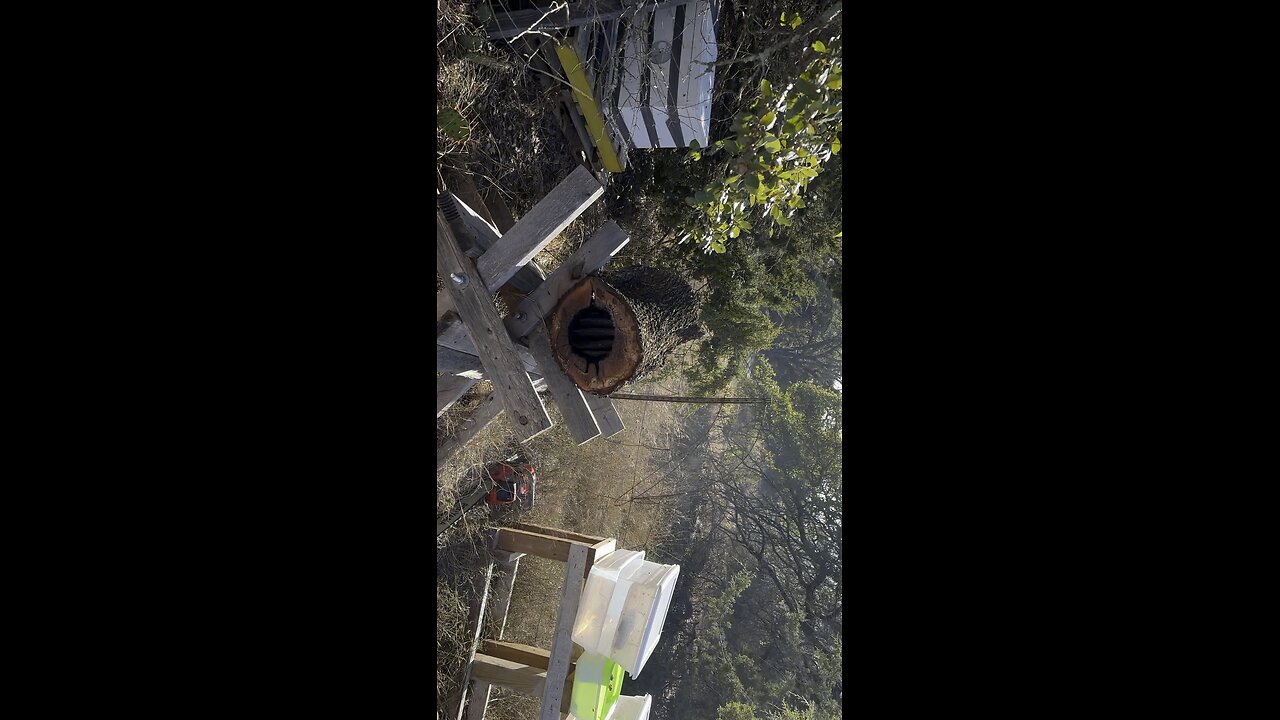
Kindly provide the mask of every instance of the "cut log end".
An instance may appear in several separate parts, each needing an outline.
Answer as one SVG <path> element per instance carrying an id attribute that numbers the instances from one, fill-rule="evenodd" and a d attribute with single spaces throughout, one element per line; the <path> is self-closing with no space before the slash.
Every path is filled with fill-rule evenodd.
<path id="1" fill-rule="evenodd" d="M 634 375 L 643 357 L 639 324 L 635 315 L 624 299 L 597 277 L 588 277 L 563 296 L 549 317 L 549 334 L 553 355 L 566 374 L 583 391 L 604 395 L 614 391 Z"/>

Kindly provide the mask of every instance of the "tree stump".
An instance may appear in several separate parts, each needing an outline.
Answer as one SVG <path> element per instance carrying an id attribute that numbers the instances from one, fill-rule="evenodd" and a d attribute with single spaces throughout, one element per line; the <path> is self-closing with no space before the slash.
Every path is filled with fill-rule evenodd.
<path id="1" fill-rule="evenodd" d="M 675 347 L 702 334 L 698 329 L 698 302 L 689 284 L 676 273 L 650 267 L 634 266 L 587 277 L 563 296 L 548 318 L 550 343 L 554 356 L 562 369 L 581 390 L 606 396 L 628 381 L 642 378 L 657 369 Z"/>

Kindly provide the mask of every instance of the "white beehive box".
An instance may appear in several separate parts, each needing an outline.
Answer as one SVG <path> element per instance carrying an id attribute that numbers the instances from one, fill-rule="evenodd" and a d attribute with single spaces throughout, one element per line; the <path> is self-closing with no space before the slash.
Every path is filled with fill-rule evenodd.
<path id="1" fill-rule="evenodd" d="M 693 0 L 679 5 L 640 11 L 623 31 L 616 53 L 612 92 L 605 102 L 613 129 L 627 145 L 637 148 L 665 148 L 688 147 L 695 138 L 703 148 L 708 145 L 715 60 L 718 56 L 714 26 L 718 8 L 717 0 Z"/>
<path id="2" fill-rule="evenodd" d="M 605 720 L 648 720 L 650 714 L 652 699 L 651 695 L 647 694 L 643 696 L 620 696 Z"/>
<path id="3" fill-rule="evenodd" d="M 588 651 L 605 655 L 624 668 L 633 678 L 638 675 L 659 640 L 679 572 L 679 565 L 666 565 L 645 561 L 643 551 L 618 550 L 599 560 L 592 566 L 580 604 L 573 631 L 573 640 Z"/>

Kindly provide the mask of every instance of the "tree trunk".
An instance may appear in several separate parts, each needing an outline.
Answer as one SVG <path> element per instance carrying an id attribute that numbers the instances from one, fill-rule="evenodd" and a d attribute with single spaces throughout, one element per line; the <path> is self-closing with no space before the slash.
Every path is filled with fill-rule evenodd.
<path id="1" fill-rule="evenodd" d="M 607 395 L 628 381 L 640 379 L 658 369 L 676 346 L 703 335 L 698 326 L 698 301 L 692 289 L 678 274 L 650 267 L 634 266 L 611 272 L 602 272 L 587 278 L 564 295 L 548 318 L 550 343 L 558 364 L 580 389 L 600 395 Z"/>

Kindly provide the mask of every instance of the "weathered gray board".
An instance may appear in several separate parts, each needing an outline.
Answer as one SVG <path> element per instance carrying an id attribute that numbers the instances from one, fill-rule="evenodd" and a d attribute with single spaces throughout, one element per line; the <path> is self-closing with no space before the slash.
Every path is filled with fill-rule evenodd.
<path id="1" fill-rule="evenodd" d="M 477 271 L 457 246 L 454 236 L 442 213 L 437 211 L 437 259 L 438 269 L 451 296 L 459 316 L 476 345 L 486 377 L 493 383 L 512 423 L 512 428 L 519 439 L 525 441 L 550 428 L 552 423 L 539 396 L 518 357 L 516 345 L 508 335 L 494 307 L 486 283 L 478 282 Z"/>
<path id="2" fill-rule="evenodd" d="M 500 286 L 507 281 L 588 207 L 603 194 L 603 186 L 586 168 L 579 166 L 526 214 L 516 224 L 501 240 L 481 256 L 477 263 L 477 268 L 486 284 Z"/>
<path id="3" fill-rule="evenodd" d="M 545 376 L 550 396 L 560 410 L 567 428 L 576 443 L 581 445 L 602 434 L 582 392 L 558 366 L 552 354 L 548 339 L 544 333 L 534 333 L 529 337 L 530 349 L 536 360 L 545 368 Z"/>
<path id="4" fill-rule="evenodd" d="M 546 686 L 540 707 L 539 720 L 560 720 L 565 678 L 567 677 L 573 649 L 571 637 L 572 629 L 580 602 L 587 567 L 588 547 L 576 542 L 570 549 L 566 565 L 565 584 L 561 595 L 555 635 L 550 650 L 550 659 L 546 674 Z"/>
<path id="5" fill-rule="evenodd" d="M 473 234 L 477 249 L 474 257 L 478 257 L 499 241 L 502 236 L 498 230 L 456 195 L 450 193 L 448 197 L 458 211 L 462 221 Z M 525 294 L 534 290 L 545 278 L 545 274 L 535 262 L 531 261 L 518 270 L 508 283 L 508 285 Z"/>

